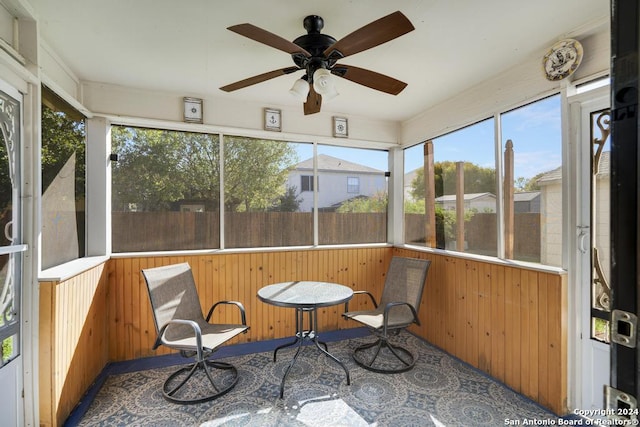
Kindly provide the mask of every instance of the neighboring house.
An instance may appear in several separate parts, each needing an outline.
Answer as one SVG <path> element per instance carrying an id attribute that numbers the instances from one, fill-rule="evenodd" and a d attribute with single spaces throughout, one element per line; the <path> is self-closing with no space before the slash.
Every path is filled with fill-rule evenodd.
<path id="1" fill-rule="evenodd" d="M 551 265 L 562 266 L 562 168 L 559 167 L 542 175 L 538 181 L 541 191 L 541 263 Z M 592 214 L 595 228 L 595 240 L 605 277 L 610 277 L 609 271 L 610 255 L 610 209 L 609 205 L 610 197 L 610 152 L 606 151 L 601 156 L 595 182 L 595 202 Z M 589 247 L 589 243 L 581 242 Z M 592 238 L 588 233 L 586 238 Z"/>
<path id="2" fill-rule="evenodd" d="M 485 193 L 472 193 L 464 195 L 464 206 L 465 210 L 474 209 L 481 213 L 486 212 L 496 212 L 496 198 L 494 194 L 487 192 Z M 456 210 L 456 194 L 453 195 L 445 195 L 435 198 L 435 203 L 441 205 L 446 210 Z"/>
<path id="3" fill-rule="evenodd" d="M 540 191 L 534 191 L 532 192 L 518 192 L 514 193 L 514 213 L 540 213 Z"/>
<path id="4" fill-rule="evenodd" d="M 204 203 L 199 203 L 201 204 L 181 204 L 180 207 L 180 212 L 203 212 L 205 211 L 205 207 Z"/>
<path id="5" fill-rule="evenodd" d="M 380 170 L 320 153 L 317 158 L 317 168 L 318 174 L 317 185 L 318 205 L 319 209 L 335 207 L 347 200 L 364 196 L 370 197 L 380 192 L 386 192 L 387 186 L 385 172 Z M 287 187 L 295 187 L 297 196 L 301 201 L 298 210 L 306 212 L 313 211 L 313 192 L 314 188 L 313 171 L 313 159 L 311 158 L 298 163 L 290 172 L 287 183 Z"/>
<path id="6" fill-rule="evenodd" d="M 540 212 L 540 192 L 522 192 L 514 194 L 514 207 L 515 213 L 536 213 Z M 478 209 L 478 212 L 485 212 L 484 207 L 490 208 L 492 213 L 496 211 L 495 198 L 491 203 L 488 199 L 486 204 L 482 203 L 478 200 L 469 200 L 469 198 L 477 196 L 477 194 L 467 194 L 465 197 L 465 208 L 473 207 Z M 404 200 L 411 201 L 415 201 L 411 194 L 413 187 L 413 182 L 418 172 L 422 168 L 418 168 L 404 174 Z M 455 209 L 455 195 L 447 195 L 436 199 L 437 204 L 439 201 L 445 209 Z M 473 202 L 474 207 L 467 205 L 467 202 Z M 482 194 L 492 194 L 490 193 L 479 193 Z M 482 205 L 480 208 L 476 205 Z"/>
<path id="7" fill-rule="evenodd" d="M 559 167 L 546 173 L 539 178 L 537 182 L 541 190 L 540 228 L 541 232 L 541 263 L 561 267 L 562 265 L 562 168 Z"/>

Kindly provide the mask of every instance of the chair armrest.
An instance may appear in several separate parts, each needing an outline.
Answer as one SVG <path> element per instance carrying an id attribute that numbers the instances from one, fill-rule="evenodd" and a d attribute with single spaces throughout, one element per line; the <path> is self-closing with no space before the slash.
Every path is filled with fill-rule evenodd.
<path id="1" fill-rule="evenodd" d="M 408 306 L 411 310 L 412 314 L 414 318 L 414 322 L 418 325 L 420 325 L 416 310 L 411 304 L 404 302 L 391 302 L 386 304 L 383 316 L 383 331 L 385 335 L 387 335 L 388 321 L 388 315 L 391 309 L 395 307 L 402 306 Z"/>
<path id="2" fill-rule="evenodd" d="M 368 295 L 372 302 L 375 308 L 379 307 L 374 297 L 369 291 L 363 290 L 360 291 L 354 291 L 353 294 L 354 296 L 363 294 Z M 345 307 L 344 311 L 347 312 L 349 311 L 349 301 L 348 301 L 346 302 L 345 303 Z"/>
<path id="3" fill-rule="evenodd" d="M 191 320 L 177 319 L 172 319 L 163 325 L 159 332 L 158 337 L 154 345 L 153 349 L 156 349 L 160 345 L 164 343 L 162 338 L 167 327 L 172 324 L 183 324 L 191 326 L 193 328 L 196 339 L 196 344 L 198 356 L 199 356 L 201 360 L 202 352 L 202 335 L 200 327 L 196 322 Z"/>
<path id="4" fill-rule="evenodd" d="M 239 310 L 241 315 L 241 319 L 242 325 L 246 326 L 246 316 L 245 309 L 242 303 L 241 303 L 237 301 L 220 301 L 214 304 L 213 304 L 208 313 L 207 318 L 206 316 L 206 320 L 208 323 L 214 311 L 217 306 L 222 304 L 227 305 L 235 305 Z"/>

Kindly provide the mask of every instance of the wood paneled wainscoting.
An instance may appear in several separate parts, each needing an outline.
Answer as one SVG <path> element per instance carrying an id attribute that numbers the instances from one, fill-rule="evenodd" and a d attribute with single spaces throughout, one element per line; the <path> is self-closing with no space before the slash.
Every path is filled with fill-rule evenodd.
<path id="1" fill-rule="evenodd" d="M 485 262 L 394 247 L 393 255 L 427 259 L 432 261 L 420 311 L 421 325 L 410 330 L 426 340 L 504 383 L 559 415 L 567 414 L 567 285 L 566 274 L 530 269 L 498 263 Z"/>
<path id="2" fill-rule="evenodd" d="M 108 286 L 106 262 L 74 277 L 61 281 L 39 283 L 39 402 L 41 426 L 62 426 L 65 420 L 106 365 L 108 361 L 108 316 L 107 303 Z"/>
<path id="3" fill-rule="evenodd" d="M 244 304 L 250 329 L 247 334 L 241 334 L 229 343 L 237 343 L 266 340 L 295 335 L 295 310 L 264 304 L 257 299 L 257 292 L 261 287 L 274 283 L 298 280 L 310 280 L 335 282 L 357 289 L 369 288 L 380 295 L 391 254 L 391 247 L 350 249 L 331 249 L 200 255 L 156 257 L 114 258 L 109 263 L 109 360 L 117 361 L 168 353 L 168 349 L 162 347 L 152 350 L 156 335 L 145 283 L 140 271 L 146 268 L 182 262 L 188 262 L 192 268 L 204 313 L 218 300 L 236 300 Z M 337 330 L 356 326 L 341 317 L 343 305 L 318 309 L 319 330 Z M 240 322 L 236 308 L 223 306 L 216 309 L 212 321 L 228 323 Z M 364 309 L 371 303 L 363 298 L 359 303 Z"/>
<path id="4" fill-rule="evenodd" d="M 369 290 L 378 298 L 381 294 L 388 265 L 393 255 L 430 259 L 432 263 L 420 311 L 421 325 L 411 328 L 413 332 L 442 349 L 494 377 L 560 415 L 566 414 L 567 378 L 567 323 L 566 278 L 564 274 L 531 269 L 499 262 L 481 261 L 403 248 L 374 247 L 362 248 L 261 251 L 246 253 L 219 253 L 177 256 L 140 256 L 111 259 L 105 264 L 65 281 L 40 283 L 40 409 L 41 420 L 43 425 L 61 425 L 85 391 L 107 363 L 168 353 L 167 348 L 152 349 L 155 333 L 146 287 L 140 269 L 188 261 L 193 270 L 203 309 L 220 300 L 239 300 L 245 305 L 250 331 L 233 339 L 232 344 L 292 336 L 296 330 L 294 310 L 264 304 L 255 297 L 259 288 L 272 283 L 297 280 L 311 280 L 337 282 L 358 290 Z M 351 328 L 358 326 L 341 318 L 342 306 L 321 308 L 318 318 L 320 331 Z M 213 321 L 238 322 L 237 310 L 220 308 Z M 370 303 L 367 298 L 357 298 L 351 303 L 354 309 L 367 309 Z"/>

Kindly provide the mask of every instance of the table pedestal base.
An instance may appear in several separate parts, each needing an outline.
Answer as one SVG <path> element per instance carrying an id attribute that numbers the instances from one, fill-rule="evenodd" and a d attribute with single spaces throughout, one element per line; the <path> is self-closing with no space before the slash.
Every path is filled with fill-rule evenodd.
<path id="1" fill-rule="evenodd" d="M 344 364 L 329 352 L 326 343 L 319 340 L 317 330 L 317 309 L 313 308 L 296 308 L 296 335 L 293 341 L 277 347 L 274 351 L 273 360 L 276 361 L 277 353 L 280 349 L 297 345 L 298 347 L 294 356 L 286 370 L 283 376 L 280 388 L 280 398 L 283 398 L 285 381 L 288 374 L 295 363 L 301 351 L 304 341 L 312 341 L 318 349 L 341 366 L 345 372 L 347 380 L 347 385 L 350 385 L 350 376 L 348 370 Z M 308 329 L 304 329 L 304 312 L 308 313 Z"/>

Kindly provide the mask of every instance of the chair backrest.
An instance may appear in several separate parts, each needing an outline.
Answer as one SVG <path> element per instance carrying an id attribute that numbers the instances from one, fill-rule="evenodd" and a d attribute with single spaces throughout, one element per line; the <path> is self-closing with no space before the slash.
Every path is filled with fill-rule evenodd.
<path id="1" fill-rule="evenodd" d="M 177 264 L 147 269 L 143 269 L 142 273 L 146 281 L 157 333 L 164 324 L 173 319 L 181 319 L 198 321 L 204 318 L 191 268 L 188 263 Z M 179 339 L 184 334 L 193 335 L 193 329 L 186 325 L 173 325 L 167 328 L 165 335 L 168 339 Z"/>
<path id="2" fill-rule="evenodd" d="M 380 305 L 383 306 L 390 302 L 403 302 L 411 304 L 418 311 L 424 289 L 427 273 L 432 261 L 411 258 L 397 257 L 393 257 L 390 264 L 385 280 L 385 284 L 382 295 Z"/>

